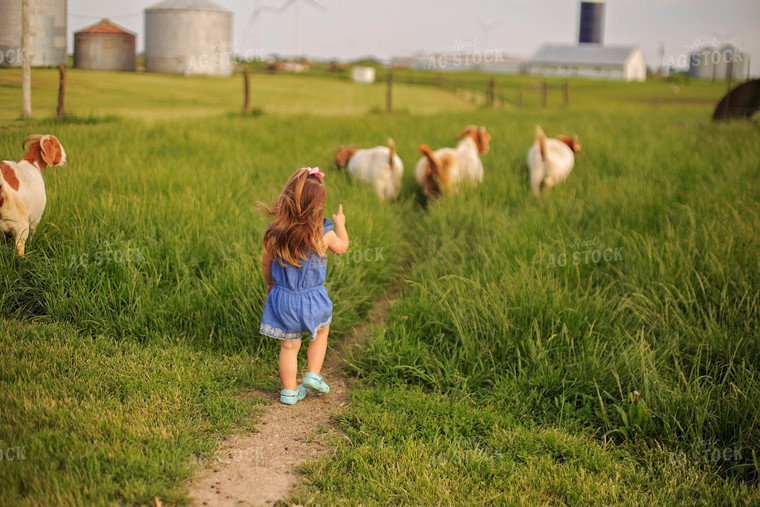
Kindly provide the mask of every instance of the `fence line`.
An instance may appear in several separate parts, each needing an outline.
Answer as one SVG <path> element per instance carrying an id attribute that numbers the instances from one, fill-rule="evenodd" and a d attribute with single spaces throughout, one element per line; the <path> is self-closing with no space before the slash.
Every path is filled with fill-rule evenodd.
<path id="1" fill-rule="evenodd" d="M 570 103 L 570 83 L 566 80 L 561 83 L 550 85 L 548 80 L 544 79 L 538 83 L 527 84 L 499 85 L 495 77 L 487 76 L 469 79 L 447 75 L 441 72 L 435 74 L 427 73 L 420 75 L 411 70 L 396 73 L 393 69 L 377 69 L 375 83 L 386 83 L 386 111 L 391 112 L 393 107 L 393 84 L 406 84 L 418 86 L 430 86 L 440 88 L 452 92 L 469 92 L 483 97 L 484 104 L 488 107 L 495 107 L 497 99 L 502 107 L 509 103 L 521 109 L 524 105 L 525 93 L 532 93 L 538 96 L 538 101 L 543 108 L 548 107 L 550 102 L 550 91 L 560 91 L 562 104 L 567 107 Z M 303 73 L 310 76 L 325 77 L 350 81 L 350 76 L 346 68 L 334 69 L 310 69 Z M 272 74 L 286 72 L 272 68 L 254 67 L 245 65 L 245 73 Z M 511 96 L 510 90 L 514 90 L 514 100 Z"/>
<path id="2" fill-rule="evenodd" d="M 559 84 L 549 84 L 548 80 L 544 79 L 537 88 L 533 85 L 518 85 L 508 86 L 498 85 L 495 77 L 484 77 L 484 79 L 458 79 L 446 77 L 440 72 L 435 76 L 425 76 L 421 78 L 413 74 L 405 75 L 394 73 L 392 81 L 396 83 L 439 87 L 452 92 L 467 91 L 483 95 L 485 103 L 488 107 L 496 106 L 497 96 L 502 107 L 509 102 L 506 91 L 516 89 L 516 97 L 513 104 L 518 107 L 523 107 L 523 95 L 525 91 L 539 93 L 542 107 L 548 107 L 550 91 L 560 91 L 562 96 L 562 103 L 565 107 L 570 105 L 570 83 L 566 80 Z M 388 79 L 381 76 L 376 81 L 381 82 Z M 392 71 L 388 71 L 389 76 Z"/>

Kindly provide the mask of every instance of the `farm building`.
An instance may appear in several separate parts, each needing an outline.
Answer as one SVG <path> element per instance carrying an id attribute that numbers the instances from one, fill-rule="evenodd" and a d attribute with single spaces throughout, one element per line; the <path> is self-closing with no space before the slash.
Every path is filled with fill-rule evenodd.
<path id="1" fill-rule="evenodd" d="M 471 71 L 508 74 L 517 74 L 524 73 L 525 60 L 505 55 L 501 49 L 491 49 L 481 50 L 476 47 L 467 47 L 457 51 L 445 53 L 429 53 L 419 52 L 412 55 L 393 58 L 391 64 L 396 67 L 447 72 Z"/>
<path id="2" fill-rule="evenodd" d="M 729 65 L 731 68 L 731 78 L 735 80 L 740 80 L 746 78 L 749 72 L 749 56 L 744 54 L 742 50 L 730 44 L 726 44 L 721 47 L 708 46 L 702 49 L 695 51 L 690 54 L 689 65 L 689 76 L 698 78 L 719 79 L 727 79 L 729 72 Z"/>
<path id="3" fill-rule="evenodd" d="M 635 81 L 644 81 L 646 77 L 646 65 L 643 54 L 638 46 L 605 46 L 602 43 L 603 38 L 605 2 L 597 0 L 580 2 L 578 45 L 544 45 L 526 66 L 527 73 L 537 75 L 571 77 L 582 77 L 596 79 Z"/>
<path id="4" fill-rule="evenodd" d="M 67 63 L 67 0 L 29 0 L 30 44 L 31 66 L 57 66 Z M 0 66 L 7 66 L 20 67 L 23 61 L 21 46 L 22 30 L 22 0 L 0 0 Z"/>
<path id="5" fill-rule="evenodd" d="M 74 33 L 74 67 L 80 69 L 118 71 L 136 71 L 135 34 L 124 29 L 106 19 Z"/>
<path id="6" fill-rule="evenodd" d="M 167 0 L 145 9 L 145 35 L 146 39 L 145 66 L 146 71 L 172 74 L 228 76 L 233 71 L 232 23 L 232 12 L 209 0 Z"/>
<path id="7" fill-rule="evenodd" d="M 606 47 L 596 44 L 581 44 L 577 46 L 551 45 L 544 45 L 528 65 L 528 73 L 535 75 L 579 77 L 598 79 L 633 81 L 644 81 L 646 77 L 646 64 L 640 48 L 636 46 L 612 46 Z"/>

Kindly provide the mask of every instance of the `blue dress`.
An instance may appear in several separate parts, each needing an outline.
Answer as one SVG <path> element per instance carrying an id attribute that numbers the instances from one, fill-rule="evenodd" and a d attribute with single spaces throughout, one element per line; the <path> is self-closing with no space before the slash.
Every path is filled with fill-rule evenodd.
<path id="1" fill-rule="evenodd" d="M 317 330 L 327 327 L 331 322 L 333 304 L 324 285 L 326 277 L 326 259 L 311 251 L 303 262 L 300 268 L 292 265 L 282 266 L 278 261 L 273 261 L 271 269 L 275 284 L 268 295 L 262 317 L 260 333 L 280 339 L 292 340 L 301 338 L 304 332 L 311 333 L 311 340 L 316 339 Z M 324 222 L 324 235 L 333 229 L 333 223 L 325 217 Z"/>

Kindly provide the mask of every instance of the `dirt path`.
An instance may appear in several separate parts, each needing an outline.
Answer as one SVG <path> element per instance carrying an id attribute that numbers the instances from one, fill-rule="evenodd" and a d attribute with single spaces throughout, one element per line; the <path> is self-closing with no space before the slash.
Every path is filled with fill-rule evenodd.
<path id="1" fill-rule="evenodd" d="M 386 298 L 375 304 L 365 325 L 357 329 L 353 336 L 329 348 L 322 374 L 332 390 L 326 395 L 309 392 L 305 399 L 292 406 L 279 403 L 279 392 L 257 392 L 253 394 L 272 400 L 266 412 L 256 424 L 257 433 L 230 437 L 211 462 L 199 471 L 188 483 L 189 494 L 193 499 L 192 506 L 272 505 L 291 494 L 302 482 L 296 468 L 305 461 L 329 454 L 334 450 L 319 435 L 336 431 L 331 418 L 348 403 L 349 381 L 340 372 L 345 350 L 363 342 L 369 331 L 388 315 L 389 302 Z"/>

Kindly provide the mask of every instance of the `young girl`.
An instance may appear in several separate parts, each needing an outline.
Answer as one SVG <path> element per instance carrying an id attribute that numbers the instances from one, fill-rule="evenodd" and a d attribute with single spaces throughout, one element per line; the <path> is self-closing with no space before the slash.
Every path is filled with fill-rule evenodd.
<path id="1" fill-rule="evenodd" d="M 279 368 L 282 385 L 280 402 L 291 405 L 306 397 L 306 387 L 316 392 L 327 393 L 329 388 L 320 375 L 325 354 L 333 304 L 324 285 L 326 274 L 326 250 L 341 254 L 348 249 L 348 237 L 345 226 L 345 218 L 341 204 L 337 214 L 332 215 L 333 222 L 323 217 L 326 201 L 326 188 L 322 180 L 325 175 L 316 168 L 302 168 L 291 176 L 274 206 L 262 206 L 265 213 L 275 217 L 268 227 L 263 238 L 263 274 L 267 284 L 268 295 L 263 313 L 260 333 L 280 339 L 281 344 Z M 297 358 L 303 332 L 309 332 L 311 340 L 307 352 L 307 372 L 304 376 L 302 385 L 297 385 Z"/>

